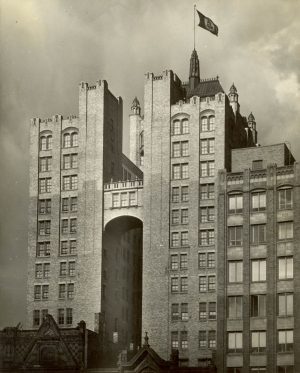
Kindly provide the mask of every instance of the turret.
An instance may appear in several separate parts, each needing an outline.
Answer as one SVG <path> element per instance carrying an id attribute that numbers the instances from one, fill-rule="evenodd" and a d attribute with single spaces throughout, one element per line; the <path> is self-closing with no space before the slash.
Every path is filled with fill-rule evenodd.
<path id="1" fill-rule="evenodd" d="M 136 115 L 140 115 L 141 109 L 139 101 L 137 98 L 138 97 L 135 97 L 132 104 L 131 108 L 132 114 Z"/>
<path id="2" fill-rule="evenodd" d="M 131 109 L 131 113 L 129 119 L 129 143 L 130 147 L 129 152 L 129 159 L 135 164 L 139 167 L 141 166 L 141 158 L 142 156 L 141 151 L 143 151 L 142 146 L 143 137 L 142 126 L 141 109 L 139 101 L 136 96 L 132 102 Z"/>
<path id="3" fill-rule="evenodd" d="M 198 86 L 200 82 L 200 66 L 198 56 L 196 50 L 194 49 L 191 56 L 190 62 L 189 81 L 189 86 L 191 90 L 192 90 Z"/>
<path id="4" fill-rule="evenodd" d="M 252 133 L 254 143 L 256 144 L 257 142 L 257 136 L 256 123 L 255 118 L 252 112 L 251 112 L 249 116 L 248 117 L 248 126 Z"/>
<path id="5" fill-rule="evenodd" d="M 233 110 L 235 115 L 238 111 L 239 113 L 240 107 L 238 100 L 239 94 L 238 96 L 237 90 L 234 84 L 234 82 L 231 87 L 228 95 L 230 104 Z"/>

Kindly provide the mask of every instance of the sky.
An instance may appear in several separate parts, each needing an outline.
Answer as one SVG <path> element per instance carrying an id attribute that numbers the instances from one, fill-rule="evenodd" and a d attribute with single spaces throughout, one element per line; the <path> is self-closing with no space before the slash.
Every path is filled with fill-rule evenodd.
<path id="1" fill-rule="evenodd" d="M 200 61 L 201 78 L 218 77 L 226 93 L 233 82 L 237 88 L 242 115 L 248 116 L 251 110 L 256 118 L 259 144 L 266 145 L 274 143 L 287 142 L 296 159 L 300 160 L 300 0 L 88 0 L 0 0 L 0 219 L 0 328 L 24 322 L 26 291 L 26 275 L 29 149 L 29 122 L 32 117 L 48 118 L 55 114 L 78 114 L 78 85 L 82 80 L 93 84 L 100 79 L 106 79 L 112 93 L 124 99 L 124 153 L 128 151 L 128 118 L 131 103 L 136 95 L 143 104 L 144 73 L 151 72 L 158 74 L 167 69 L 172 69 L 182 81 L 188 80 L 189 59 L 193 48 L 193 6 L 213 20 L 220 28 L 218 37 L 196 26 L 196 47 Z"/>

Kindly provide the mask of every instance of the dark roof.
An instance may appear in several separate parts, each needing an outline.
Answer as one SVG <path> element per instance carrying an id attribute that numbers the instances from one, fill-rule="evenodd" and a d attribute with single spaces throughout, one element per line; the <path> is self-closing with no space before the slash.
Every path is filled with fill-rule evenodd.
<path id="1" fill-rule="evenodd" d="M 224 93 L 224 91 L 217 77 L 212 79 L 207 79 L 201 80 L 199 84 L 194 90 L 190 90 L 188 86 L 185 87 L 187 91 L 187 98 L 189 98 L 193 96 L 205 97 L 209 96 L 213 96 L 216 94 L 221 92 Z"/>

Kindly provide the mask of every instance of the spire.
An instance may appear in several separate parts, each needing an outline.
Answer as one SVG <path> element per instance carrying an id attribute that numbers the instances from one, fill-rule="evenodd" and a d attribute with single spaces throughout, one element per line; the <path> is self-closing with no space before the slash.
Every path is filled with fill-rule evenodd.
<path id="1" fill-rule="evenodd" d="M 144 342 L 143 347 L 149 347 L 150 346 L 149 343 L 149 339 L 148 334 L 149 333 L 145 332 Z"/>
<path id="2" fill-rule="evenodd" d="M 200 82 L 200 66 L 198 56 L 196 50 L 194 49 L 191 56 L 190 61 L 189 81 L 190 90 L 191 89 L 193 89 L 197 87 Z"/>
<path id="3" fill-rule="evenodd" d="M 141 109 L 139 101 L 137 98 L 138 97 L 135 97 L 132 104 L 131 109 L 133 113 L 133 114 L 140 115 Z"/>
<path id="4" fill-rule="evenodd" d="M 237 90 L 234 84 L 235 83 L 233 83 L 230 89 L 230 94 L 236 94 L 237 92 Z"/>
<path id="5" fill-rule="evenodd" d="M 248 117 L 248 126 L 250 129 L 252 133 L 252 137 L 254 144 L 257 144 L 257 136 L 256 123 L 255 118 L 252 111 Z"/>
<path id="6" fill-rule="evenodd" d="M 238 96 L 237 90 L 234 84 L 234 82 L 230 88 L 228 96 L 230 104 L 235 114 L 240 111 L 239 110 L 240 106 L 238 100 L 239 94 Z"/>
<path id="7" fill-rule="evenodd" d="M 248 123 L 251 122 L 255 122 L 255 118 L 252 112 L 251 112 L 249 116 L 248 117 Z"/>

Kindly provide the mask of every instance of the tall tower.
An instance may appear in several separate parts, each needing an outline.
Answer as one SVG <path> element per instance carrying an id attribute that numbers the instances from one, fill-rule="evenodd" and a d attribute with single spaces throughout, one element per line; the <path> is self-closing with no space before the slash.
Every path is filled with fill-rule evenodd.
<path id="1" fill-rule="evenodd" d="M 132 104 L 131 109 L 131 113 L 129 117 L 129 159 L 140 168 L 144 167 L 143 166 L 144 146 L 143 121 L 142 123 L 141 110 L 139 101 L 136 96 Z"/>
<path id="2" fill-rule="evenodd" d="M 113 179 L 121 180 L 122 176 L 122 100 L 113 96 L 109 90 L 106 81 L 98 81 L 96 85 L 90 86 L 82 81 L 79 86 L 79 117 L 73 116 L 64 119 L 59 114 L 45 120 L 36 118 L 31 121 L 30 134 L 30 193 L 29 218 L 27 316 L 26 326 L 30 328 L 39 326 L 44 314 L 51 313 L 61 327 L 70 327 L 76 325 L 81 320 L 85 320 L 89 329 L 99 331 L 103 299 L 102 288 L 102 237 L 103 215 L 103 183 Z"/>
<path id="3" fill-rule="evenodd" d="M 240 107 L 238 100 L 239 94 L 238 96 L 237 90 L 234 84 L 234 82 L 231 87 L 228 95 L 231 107 L 232 107 L 234 114 L 239 113 Z"/>
<path id="4" fill-rule="evenodd" d="M 217 230 L 216 226 L 217 206 L 215 200 L 215 181 L 217 170 L 229 165 L 231 147 L 246 147 L 248 141 L 243 118 L 239 115 L 235 117 L 218 78 L 200 80 L 199 63 L 196 51 L 192 52 L 189 84 L 185 87 L 172 71 L 166 71 L 161 75 L 147 74 L 145 82 L 145 113 L 144 120 L 145 142 L 144 191 L 143 296 L 143 330 L 148 331 L 152 346 L 163 358 L 168 359 L 173 349 L 179 350 L 180 363 L 192 366 L 203 365 L 214 358 L 217 336 L 216 311 L 217 298 L 216 289 L 217 278 L 216 255 Z M 227 144 L 229 137 L 232 141 Z"/>

